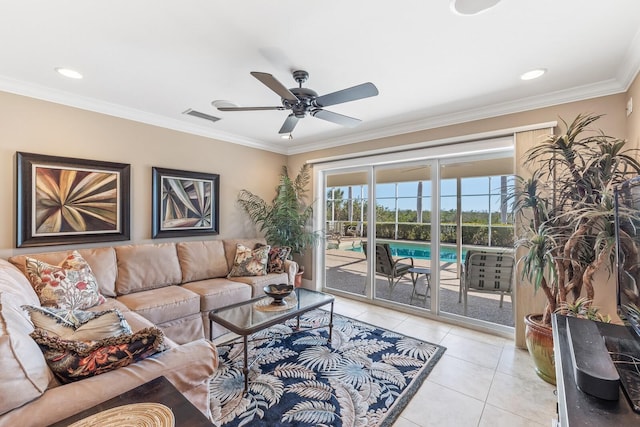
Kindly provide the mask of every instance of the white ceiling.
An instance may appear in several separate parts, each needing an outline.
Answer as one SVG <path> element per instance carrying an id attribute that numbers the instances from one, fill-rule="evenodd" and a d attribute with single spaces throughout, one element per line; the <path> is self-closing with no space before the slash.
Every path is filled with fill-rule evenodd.
<path id="1" fill-rule="evenodd" d="M 640 0 L 504 0 L 493 8 L 476 16 L 461 16 L 450 11 L 450 0 L 326 0 L 313 2 L 297 0 L 98 0 L 0 0 L 0 90 L 21 94 L 187 132 L 289 154 L 625 91 L 640 68 Z M 295 69 L 308 70 L 311 78 L 302 86 L 312 88 L 321 95 L 365 82 L 373 82 L 379 90 L 378 96 L 326 108 L 331 111 L 364 120 L 357 128 L 348 129 L 310 116 L 299 121 L 291 140 L 283 140 L 277 135 L 288 111 L 220 112 L 210 105 L 213 100 L 228 100 L 240 106 L 279 106 L 280 98 L 248 73 L 255 70 L 272 74 L 287 87 L 297 86 L 290 73 Z M 70 67 L 84 74 L 83 80 L 69 80 L 54 72 L 55 67 Z M 542 78 L 526 82 L 519 79 L 521 73 L 541 66 L 549 71 Z M 213 123 L 181 114 L 189 108 L 219 117 L 220 121 Z"/>

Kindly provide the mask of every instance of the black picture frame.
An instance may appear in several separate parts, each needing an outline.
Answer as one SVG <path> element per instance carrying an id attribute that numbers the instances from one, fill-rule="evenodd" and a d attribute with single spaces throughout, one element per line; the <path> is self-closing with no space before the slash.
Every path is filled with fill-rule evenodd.
<path id="1" fill-rule="evenodd" d="M 16 235 L 16 247 L 27 247 L 61 245 L 130 240 L 130 164 L 17 152 Z"/>
<path id="2" fill-rule="evenodd" d="M 219 235 L 219 174 L 198 172 L 152 167 L 152 238 L 178 237 L 200 235 Z"/>

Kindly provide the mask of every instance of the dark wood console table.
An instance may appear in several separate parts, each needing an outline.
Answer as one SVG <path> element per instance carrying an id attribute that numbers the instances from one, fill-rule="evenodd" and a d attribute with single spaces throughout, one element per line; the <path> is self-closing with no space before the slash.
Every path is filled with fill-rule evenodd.
<path id="1" fill-rule="evenodd" d="M 164 404 L 171 409 L 174 415 L 176 427 L 183 426 L 196 427 L 214 425 L 163 376 L 161 376 L 129 391 L 81 412 L 61 421 L 51 425 L 51 427 L 59 427 L 66 426 L 89 416 L 105 410 L 119 406 L 136 403 L 152 402 Z"/>
<path id="2" fill-rule="evenodd" d="M 619 394 L 619 399 L 615 401 L 609 401 L 597 398 L 583 392 L 576 386 L 569 346 L 567 338 L 565 316 L 554 314 L 553 319 L 553 331 L 555 366 L 558 397 L 558 410 L 559 426 L 564 427 L 640 426 L 640 414 L 633 411 L 627 398 L 620 387 Z M 599 330 L 603 336 L 622 337 L 630 334 L 625 326 L 596 322 Z"/>

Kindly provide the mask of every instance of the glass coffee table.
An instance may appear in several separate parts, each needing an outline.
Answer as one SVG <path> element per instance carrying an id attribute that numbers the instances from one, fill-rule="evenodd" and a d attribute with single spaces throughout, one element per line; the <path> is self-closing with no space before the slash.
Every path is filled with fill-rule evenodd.
<path id="1" fill-rule="evenodd" d="M 254 333 L 286 321 L 293 318 L 297 318 L 296 330 L 300 328 L 300 315 L 330 303 L 330 313 L 328 329 L 329 333 L 328 339 L 330 343 L 332 337 L 334 297 L 328 294 L 303 288 L 295 288 L 291 295 L 284 299 L 286 306 L 274 306 L 269 303 L 273 299 L 267 295 L 213 310 L 209 314 L 210 324 L 216 323 L 243 337 L 243 345 L 244 360 L 243 369 L 245 394 L 248 389 L 248 336 Z"/>

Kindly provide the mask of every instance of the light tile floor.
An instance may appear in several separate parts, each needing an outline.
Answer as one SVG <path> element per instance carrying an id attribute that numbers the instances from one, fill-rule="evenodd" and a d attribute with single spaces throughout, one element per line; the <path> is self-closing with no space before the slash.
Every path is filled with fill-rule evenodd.
<path id="1" fill-rule="evenodd" d="M 476 426 L 509 427 L 532 426 L 551 426 L 556 408 L 555 387 L 543 381 L 535 374 L 532 362 L 526 350 L 516 348 L 511 340 L 424 318 L 336 296 L 335 312 L 362 321 L 420 339 L 445 346 L 448 349 L 393 426 L 402 427 L 453 426 L 457 427 Z"/>

